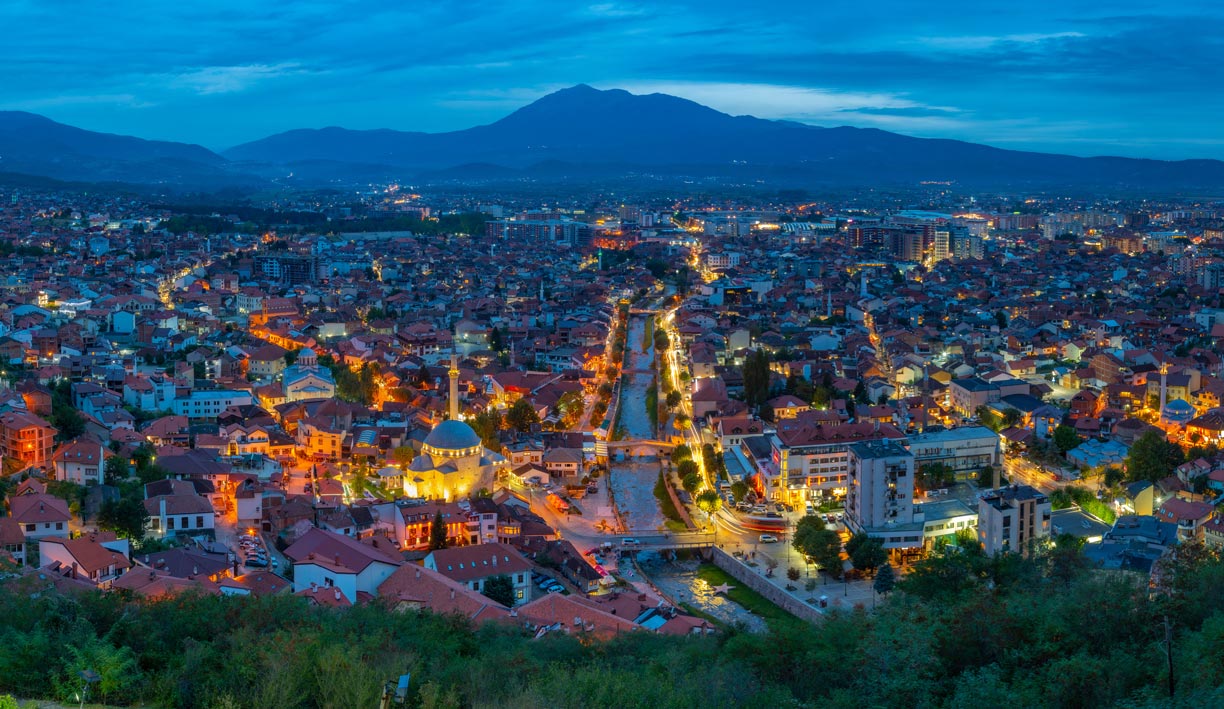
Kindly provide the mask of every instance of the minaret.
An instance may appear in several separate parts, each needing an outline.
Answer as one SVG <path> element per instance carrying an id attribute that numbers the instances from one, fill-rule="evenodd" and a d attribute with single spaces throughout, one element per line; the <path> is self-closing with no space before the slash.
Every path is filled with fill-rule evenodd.
<path id="1" fill-rule="evenodd" d="M 860 268 L 860 296 L 865 298 L 868 294 L 867 275 L 865 268 Z"/>
<path id="2" fill-rule="evenodd" d="M 1168 363 L 1162 361 L 1160 371 L 1161 376 L 1160 391 L 1160 411 L 1162 415 L 1167 402 L 1167 379 Z"/>
<path id="3" fill-rule="evenodd" d="M 449 418 L 456 421 L 459 417 L 459 375 L 457 351 L 452 350 L 451 365 L 448 373 L 450 382 L 449 395 Z"/>

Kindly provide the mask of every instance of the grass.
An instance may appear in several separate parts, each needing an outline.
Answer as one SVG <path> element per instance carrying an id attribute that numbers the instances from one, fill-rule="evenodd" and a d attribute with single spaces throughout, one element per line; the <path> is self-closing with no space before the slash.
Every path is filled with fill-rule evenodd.
<path id="1" fill-rule="evenodd" d="M 670 531 L 683 533 L 689 531 L 685 524 L 675 520 L 669 519 L 665 521 L 664 526 Z"/>
<path id="2" fill-rule="evenodd" d="M 641 352 L 644 353 L 648 352 L 653 341 L 654 324 L 654 318 L 647 318 L 645 321 L 645 327 L 641 347 Z"/>
<path id="3" fill-rule="evenodd" d="M 675 522 L 683 528 L 687 530 L 683 523 L 683 519 L 672 500 L 666 488 L 666 483 L 664 480 L 662 471 L 660 473 L 653 491 L 659 505 L 661 511 L 668 523 Z"/>
<path id="4" fill-rule="evenodd" d="M 725 595 L 730 600 L 763 619 L 773 632 L 792 628 L 804 622 L 785 611 L 755 591 L 745 586 L 725 571 L 711 563 L 702 563 L 697 570 L 697 577 L 712 586 L 726 584 L 732 587 Z"/>

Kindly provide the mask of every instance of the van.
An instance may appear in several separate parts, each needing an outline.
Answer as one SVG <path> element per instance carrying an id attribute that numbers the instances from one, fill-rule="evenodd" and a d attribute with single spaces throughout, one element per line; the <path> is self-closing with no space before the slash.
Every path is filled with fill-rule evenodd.
<path id="1" fill-rule="evenodd" d="M 634 547 L 638 546 L 642 543 L 635 538 L 623 538 L 621 541 L 621 547 Z"/>

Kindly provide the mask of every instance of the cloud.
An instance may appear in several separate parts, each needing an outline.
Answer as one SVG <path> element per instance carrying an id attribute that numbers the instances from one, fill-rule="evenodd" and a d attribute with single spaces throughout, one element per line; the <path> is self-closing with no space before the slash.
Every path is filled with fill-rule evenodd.
<path id="1" fill-rule="evenodd" d="M 186 89 L 200 95 L 226 94 L 244 91 L 259 83 L 271 80 L 307 73 L 300 64 L 288 62 L 273 65 L 263 64 L 232 66 L 212 66 L 196 69 L 182 73 L 167 75 L 167 83 L 172 87 Z"/>
<path id="2" fill-rule="evenodd" d="M 991 48 L 1001 44 L 1038 44 L 1056 40 L 1087 37 L 1084 33 L 1072 31 L 1049 33 L 1026 33 L 991 36 L 987 35 L 977 36 L 940 36 L 919 38 L 918 42 L 922 44 L 937 48 L 960 50 L 978 50 Z"/>

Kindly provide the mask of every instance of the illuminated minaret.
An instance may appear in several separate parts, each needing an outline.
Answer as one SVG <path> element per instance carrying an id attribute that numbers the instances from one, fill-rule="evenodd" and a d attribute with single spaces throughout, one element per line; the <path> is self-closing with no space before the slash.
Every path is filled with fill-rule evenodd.
<path id="1" fill-rule="evenodd" d="M 459 373 L 457 352 L 452 350 L 451 366 L 448 373 L 450 382 L 449 397 L 449 418 L 456 421 L 459 417 Z"/>
<path id="2" fill-rule="evenodd" d="M 1161 376 L 1160 389 L 1160 411 L 1163 412 L 1167 402 L 1167 379 L 1168 363 L 1162 361 L 1160 371 Z"/>
<path id="3" fill-rule="evenodd" d="M 860 296 L 865 298 L 868 294 L 868 283 L 866 269 L 861 267 L 860 272 Z"/>

